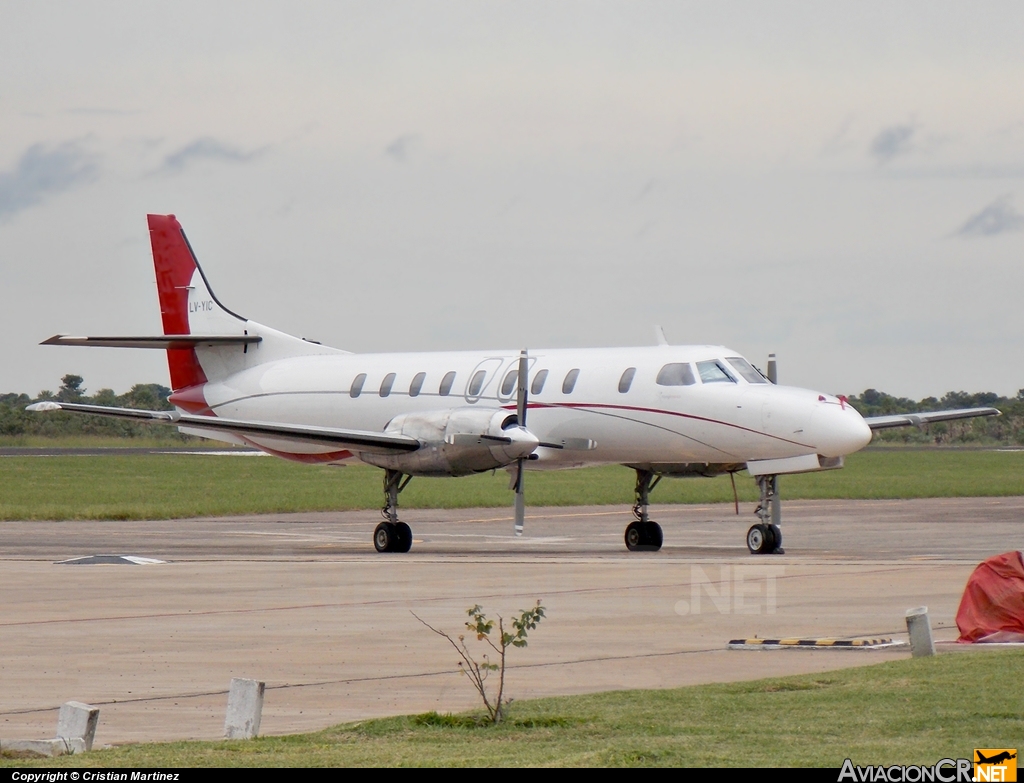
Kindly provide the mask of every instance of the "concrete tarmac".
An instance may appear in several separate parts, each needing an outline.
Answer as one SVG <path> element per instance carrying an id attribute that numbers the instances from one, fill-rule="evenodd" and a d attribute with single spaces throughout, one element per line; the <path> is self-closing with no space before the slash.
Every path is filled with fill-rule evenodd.
<path id="1" fill-rule="evenodd" d="M 0 530 L 0 738 L 52 737 L 59 704 L 73 699 L 101 706 L 97 743 L 221 737 L 229 679 L 249 676 L 267 682 L 262 734 L 284 734 L 383 715 L 473 709 L 478 698 L 457 667 L 453 649 L 416 618 L 456 635 L 474 603 L 507 617 L 541 599 L 548 616 L 531 635 L 528 648 L 511 650 L 508 691 L 516 699 L 627 688 L 656 688 L 821 671 L 906 657 L 910 651 L 728 651 L 729 639 L 747 637 L 889 637 L 906 640 L 904 613 L 911 607 L 928 605 L 937 641 L 956 639 L 954 618 L 965 581 L 976 564 L 990 555 L 1023 547 L 1024 497 L 888 501 L 795 501 L 783 503 L 785 556 L 752 557 L 743 542 L 752 520 L 749 503 L 734 517 L 732 506 L 653 506 L 652 515 L 664 527 L 665 545 L 658 553 L 627 553 L 622 541 L 629 510 L 615 507 L 528 508 L 525 538 L 513 539 L 510 509 L 403 510 L 415 534 L 412 553 L 379 555 L 371 545 L 374 511 L 139 522 L 1 522 Z M 56 561 L 97 554 L 131 555 L 168 561 L 161 565 L 59 565 Z"/>

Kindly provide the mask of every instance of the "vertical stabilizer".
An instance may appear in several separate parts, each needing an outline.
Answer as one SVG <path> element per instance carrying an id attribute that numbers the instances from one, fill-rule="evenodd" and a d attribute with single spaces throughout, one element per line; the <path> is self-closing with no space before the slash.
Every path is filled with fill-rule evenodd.
<path id="1" fill-rule="evenodd" d="M 261 337 L 259 345 L 207 346 L 199 345 L 194 348 L 173 348 L 167 350 L 172 390 L 176 391 L 220 379 L 251 366 L 273 360 L 304 355 L 345 353 L 338 350 L 303 340 L 248 320 L 226 308 L 212 291 L 179 222 L 174 215 L 148 215 L 148 219 L 164 335 L 257 335 Z"/>
<path id="2" fill-rule="evenodd" d="M 223 307 L 212 293 L 179 222 L 174 215 L 148 215 L 148 219 L 164 335 L 243 333 L 246 320 Z M 176 349 L 167 351 L 171 383 L 174 390 L 204 383 L 208 380 L 194 348 Z"/>

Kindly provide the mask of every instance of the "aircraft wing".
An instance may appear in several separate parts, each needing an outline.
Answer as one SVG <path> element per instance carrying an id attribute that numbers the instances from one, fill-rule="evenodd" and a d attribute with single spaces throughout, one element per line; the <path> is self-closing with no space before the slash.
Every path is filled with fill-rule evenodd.
<path id="1" fill-rule="evenodd" d="M 382 452 L 408 452 L 418 450 L 421 444 L 416 439 L 394 434 L 313 426 L 242 420 L 184 414 L 174 411 L 157 411 L 111 407 L 51 401 L 45 401 L 30 405 L 25 409 L 36 412 L 62 410 L 106 416 L 167 423 L 202 430 L 231 433 L 246 436 L 262 436 L 299 443 L 330 446 L 356 450 L 370 450 Z"/>
<path id="2" fill-rule="evenodd" d="M 865 421 L 872 430 L 876 430 L 907 426 L 919 426 L 931 423 L 979 417 L 1000 415 L 1000 410 L 990 407 L 980 408 L 958 409 L 942 411 L 900 414 L 874 417 L 865 417 Z"/>

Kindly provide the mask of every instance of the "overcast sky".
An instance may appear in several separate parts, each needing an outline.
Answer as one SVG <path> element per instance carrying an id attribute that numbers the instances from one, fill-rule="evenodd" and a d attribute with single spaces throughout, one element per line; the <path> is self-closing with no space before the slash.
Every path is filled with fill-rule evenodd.
<path id="1" fill-rule="evenodd" d="M 176 213 L 218 297 L 235 312 L 283 330 L 356 352 L 653 344 L 653 324 L 662 324 L 671 343 L 724 343 L 763 367 L 769 350 L 779 354 L 781 381 L 836 393 L 859 393 L 869 386 L 914 398 L 955 390 L 1015 393 L 1024 386 L 1024 6 L 1020 3 L 758 3 L 518 2 L 0 3 L 0 369 L 0 392 L 56 389 L 65 372 L 81 374 L 89 391 L 169 380 L 162 352 L 38 347 L 51 334 L 157 334 L 160 324 L 145 215 Z"/>

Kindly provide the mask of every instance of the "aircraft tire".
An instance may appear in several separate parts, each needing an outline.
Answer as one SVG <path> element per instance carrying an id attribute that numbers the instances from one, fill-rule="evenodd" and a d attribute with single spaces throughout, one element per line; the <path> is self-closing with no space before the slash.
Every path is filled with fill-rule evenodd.
<path id="1" fill-rule="evenodd" d="M 399 522 L 394 525 L 396 529 L 396 538 L 395 545 L 392 551 L 404 553 L 409 552 L 411 548 L 413 539 L 412 532 L 410 526 L 403 522 Z"/>
<path id="2" fill-rule="evenodd" d="M 773 553 L 783 554 L 785 552 L 782 548 L 782 532 L 778 525 L 772 524 L 768 527 L 772 535 L 773 542 L 773 546 L 770 551 Z"/>
<path id="3" fill-rule="evenodd" d="M 625 542 L 626 546 L 629 551 L 638 551 L 643 547 L 646 538 L 641 522 L 635 521 L 629 524 L 625 531 Z"/>
<path id="4" fill-rule="evenodd" d="M 661 548 L 663 540 L 662 528 L 655 522 L 642 523 L 638 521 L 634 521 L 627 526 L 625 533 L 625 543 L 628 551 L 657 551 Z"/>
<path id="5" fill-rule="evenodd" d="M 772 552 L 775 547 L 775 542 L 773 533 L 768 526 L 759 523 L 754 525 L 748 530 L 746 540 L 748 548 L 751 554 L 766 554 Z"/>
<path id="6" fill-rule="evenodd" d="M 398 531 L 395 529 L 395 525 L 390 522 L 385 521 L 380 523 L 375 529 L 373 538 L 375 547 L 378 552 L 386 552 L 397 551 L 396 547 L 399 537 Z M 411 543 L 411 533 L 410 535 L 410 545 Z"/>
<path id="7" fill-rule="evenodd" d="M 661 526 L 655 522 L 648 522 L 646 528 L 646 545 L 650 551 L 657 551 L 661 549 L 663 542 L 663 532 Z"/>

